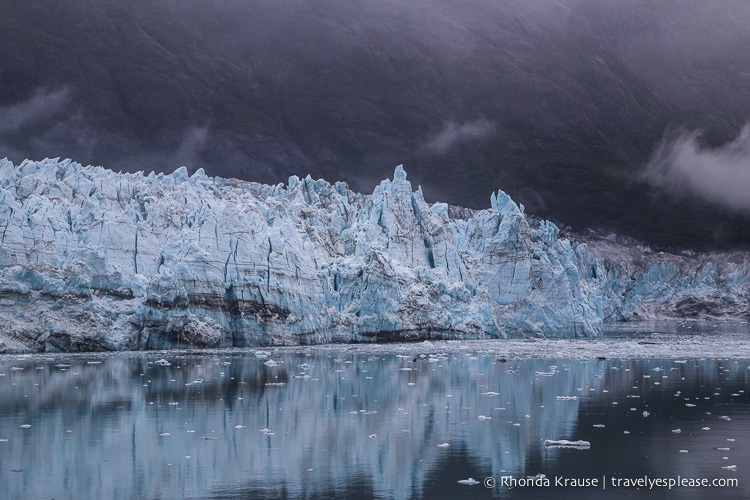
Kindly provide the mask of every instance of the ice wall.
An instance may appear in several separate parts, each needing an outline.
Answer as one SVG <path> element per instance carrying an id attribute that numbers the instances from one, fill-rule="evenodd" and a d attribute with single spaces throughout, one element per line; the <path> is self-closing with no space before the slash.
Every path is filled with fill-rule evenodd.
<path id="1" fill-rule="evenodd" d="M 650 267 L 632 287 L 632 272 L 618 262 L 610 267 L 590 248 L 571 245 L 549 221 L 531 226 L 523 211 L 502 191 L 492 195 L 489 210 L 471 211 L 425 202 L 420 189 L 414 191 L 401 166 L 368 197 L 353 192 L 344 184 L 292 177 L 286 185 L 267 186 L 238 180 L 207 177 L 201 169 L 190 177 L 184 167 L 171 174 L 118 174 L 103 168 L 50 159 L 18 165 L 0 160 L 0 320 L 6 327 L 0 338 L 0 351 L 124 349 L 295 344 L 430 338 L 501 338 L 510 335 L 597 336 L 606 317 L 647 310 L 661 292 L 651 284 L 672 272 L 667 268 Z M 719 284 L 719 275 L 708 270 L 692 278 L 710 287 Z M 747 272 L 732 275 L 747 296 Z"/>

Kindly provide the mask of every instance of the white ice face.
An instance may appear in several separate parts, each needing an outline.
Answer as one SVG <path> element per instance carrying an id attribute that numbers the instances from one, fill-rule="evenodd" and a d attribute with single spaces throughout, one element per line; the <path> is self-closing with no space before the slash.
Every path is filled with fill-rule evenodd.
<path id="1" fill-rule="evenodd" d="M 190 177 L 184 166 L 171 174 L 120 174 L 98 167 L 84 167 L 69 160 L 27 161 L 17 167 L 6 160 L 0 163 L 0 318 L 8 327 L 0 345 L 2 351 L 33 349 L 62 350 L 164 348 L 180 346 L 238 346 L 441 336 L 452 338 L 495 338 L 519 333 L 552 336 L 597 336 L 605 320 L 668 316 L 670 312 L 694 313 L 748 310 L 748 256 L 672 256 L 603 241 L 588 241 L 573 248 L 551 222 L 532 223 L 504 192 L 493 193 L 490 210 L 470 211 L 424 202 L 420 188 L 415 192 L 400 166 L 367 197 L 350 191 L 345 184 L 292 177 L 286 187 L 207 177 L 201 169 Z"/>

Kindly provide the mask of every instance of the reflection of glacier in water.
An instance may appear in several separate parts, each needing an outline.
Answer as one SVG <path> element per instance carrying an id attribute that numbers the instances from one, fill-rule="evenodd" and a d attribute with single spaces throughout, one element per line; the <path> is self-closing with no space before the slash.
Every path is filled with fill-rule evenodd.
<path id="1" fill-rule="evenodd" d="M 437 342 L 429 353 L 418 347 L 401 346 L 387 355 L 364 346 L 310 350 L 275 350 L 268 357 L 251 352 L 217 351 L 209 354 L 161 353 L 101 356 L 30 356 L 0 358 L 0 481 L 8 498 L 64 497 L 69 498 L 341 498 L 426 498 L 513 495 L 514 491 L 458 484 L 460 479 L 562 473 L 586 477 L 629 473 L 736 478 L 750 463 L 745 447 L 748 403 L 744 388 L 749 372 L 746 360 L 595 360 L 505 359 L 488 352 L 445 350 Z M 590 440 L 589 450 L 545 448 L 544 439 Z M 561 495 L 554 488 L 537 493 Z M 720 468 L 738 464 L 740 472 Z M 749 492 L 736 488 L 739 499 Z M 593 498 L 602 491 L 588 489 Z"/>

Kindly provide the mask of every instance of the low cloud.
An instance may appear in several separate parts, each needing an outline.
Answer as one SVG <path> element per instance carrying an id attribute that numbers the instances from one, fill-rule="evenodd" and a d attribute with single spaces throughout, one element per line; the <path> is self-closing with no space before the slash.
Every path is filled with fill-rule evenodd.
<path id="1" fill-rule="evenodd" d="M 440 132 L 430 138 L 423 144 L 422 149 L 427 152 L 438 153 L 445 153 L 457 145 L 467 142 L 487 137 L 491 135 L 495 132 L 495 124 L 485 119 L 479 119 L 475 121 L 461 124 L 451 121 L 445 122 Z"/>
<path id="2" fill-rule="evenodd" d="M 24 101 L 8 106 L 0 108 L 0 133 L 6 133 L 18 131 L 28 126 L 32 126 L 49 119 L 52 116 L 63 110 L 69 102 L 69 96 L 70 92 L 68 88 L 64 87 L 53 91 L 48 91 L 41 89 L 37 90 L 31 97 Z"/>
<path id="3" fill-rule="evenodd" d="M 209 130 L 207 126 L 195 127 L 186 130 L 183 134 L 181 142 L 171 161 L 180 166 L 195 167 L 201 163 L 201 154 L 204 150 L 208 142 L 209 134 Z"/>
<path id="4" fill-rule="evenodd" d="M 700 131 L 684 132 L 670 140 L 664 140 L 656 150 L 645 172 L 645 178 L 651 183 L 677 195 L 698 197 L 706 201 L 719 204 L 736 211 L 750 212 L 750 124 L 746 124 L 736 139 L 715 149 L 702 145 Z"/>

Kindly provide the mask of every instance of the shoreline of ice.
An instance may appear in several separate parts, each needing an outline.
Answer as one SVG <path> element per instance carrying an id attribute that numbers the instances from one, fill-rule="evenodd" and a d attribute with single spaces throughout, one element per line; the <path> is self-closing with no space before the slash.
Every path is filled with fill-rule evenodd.
<path id="1" fill-rule="evenodd" d="M 750 333 L 733 332 L 714 335 L 658 333 L 647 336 L 589 339 L 570 339 L 548 338 L 463 340 L 427 340 L 419 342 L 375 343 L 337 343 L 300 346 L 277 346 L 207 349 L 185 349 L 65 353 L 30 353 L 0 354 L 0 360 L 29 359 L 97 359 L 112 356 L 125 356 L 153 358 L 155 364 L 166 358 L 175 359 L 186 357 L 237 356 L 262 354 L 268 358 L 296 353 L 334 355 L 342 354 L 385 355 L 401 356 L 410 361 L 429 361 L 430 356 L 437 356 L 462 354 L 468 356 L 490 356 L 501 363 L 533 359 L 579 360 L 642 359 L 667 359 L 677 362 L 681 360 L 714 358 L 729 359 L 750 359 Z"/>

